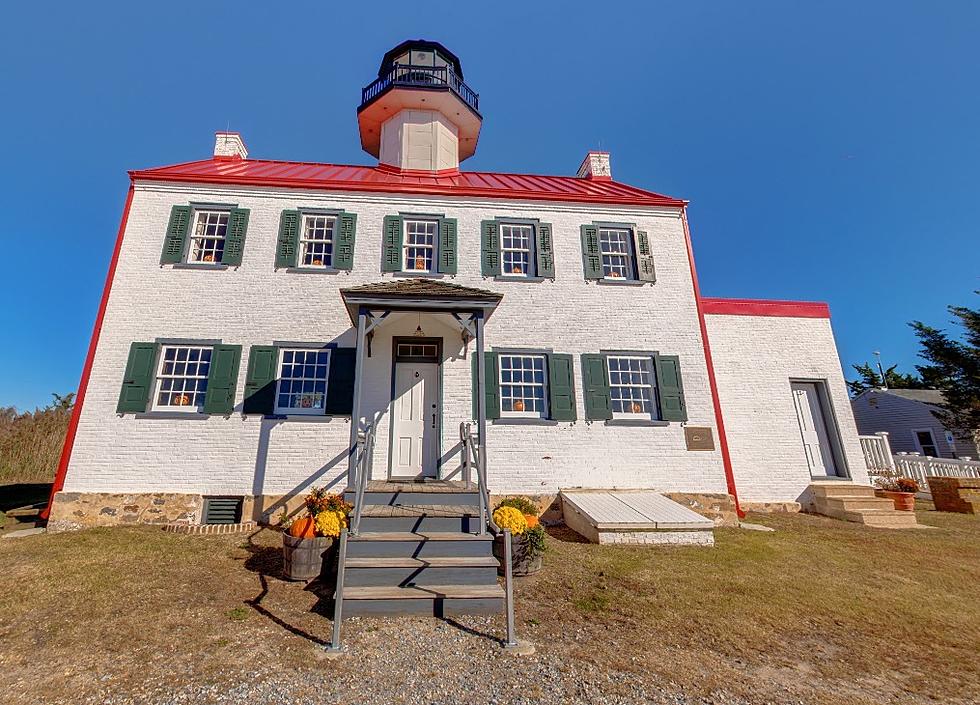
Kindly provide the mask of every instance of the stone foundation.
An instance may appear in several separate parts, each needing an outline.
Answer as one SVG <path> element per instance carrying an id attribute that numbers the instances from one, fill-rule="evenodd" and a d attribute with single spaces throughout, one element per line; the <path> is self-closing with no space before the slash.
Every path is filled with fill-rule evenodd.
<path id="1" fill-rule="evenodd" d="M 930 476 L 926 478 L 936 510 L 941 511 L 980 515 L 980 478 L 946 477 L 936 477 Z"/>
<path id="2" fill-rule="evenodd" d="M 48 531 L 74 530 L 91 527 L 140 524 L 199 523 L 203 507 L 202 495 L 166 493 L 128 494 L 59 492 L 55 495 L 48 523 Z"/>
<path id="3" fill-rule="evenodd" d="M 747 512 L 768 513 L 799 513 L 802 509 L 802 505 L 798 502 L 789 501 L 785 502 L 741 502 L 742 509 Z"/>
<path id="4" fill-rule="evenodd" d="M 713 520 L 716 526 L 727 527 L 737 527 L 739 523 L 734 500 L 729 494 L 665 493 L 661 493 L 666 497 L 700 514 Z"/>

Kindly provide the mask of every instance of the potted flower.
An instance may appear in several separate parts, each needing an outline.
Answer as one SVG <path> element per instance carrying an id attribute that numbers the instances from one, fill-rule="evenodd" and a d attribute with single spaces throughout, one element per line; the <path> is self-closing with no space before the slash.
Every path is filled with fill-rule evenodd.
<path id="1" fill-rule="evenodd" d="M 511 561 L 513 574 L 519 576 L 531 575 L 542 569 L 542 555 L 546 549 L 544 528 L 539 524 L 537 506 L 526 497 L 518 497 L 501 501 L 494 510 L 492 515 L 495 523 L 501 529 L 510 529 L 512 536 L 512 546 Z M 500 562 L 504 560 L 503 533 L 496 537 L 493 546 L 494 555 Z M 499 571 L 503 573 L 503 565 Z"/>
<path id="2" fill-rule="evenodd" d="M 915 505 L 915 493 L 919 491 L 919 484 L 913 479 L 900 476 L 895 471 L 887 471 L 875 478 L 876 496 L 891 499 L 896 510 L 907 511 L 914 511 Z"/>
<path id="3" fill-rule="evenodd" d="M 284 572 L 288 580 L 308 581 L 319 577 L 323 572 L 328 560 L 332 560 L 334 543 L 342 528 L 347 526 L 347 516 L 353 507 L 340 495 L 331 493 L 321 488 L 313 488 L 305 499 L 305 514 L 293 520 L 283 533 Z"/>

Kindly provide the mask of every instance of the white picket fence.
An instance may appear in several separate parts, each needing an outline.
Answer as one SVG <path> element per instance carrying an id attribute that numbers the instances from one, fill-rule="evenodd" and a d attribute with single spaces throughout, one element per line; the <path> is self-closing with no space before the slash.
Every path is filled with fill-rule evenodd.
<path id="1" fill-rule="evenodd" d="M 928 488 L 927 476 L 980 478 L 980 461 L 936 458 L 913 453 L 892 453 L 887 432 L 880 432 L 873 435 L 859 435 L 867 469 L 872 477 L 885 472 L 896 471 L 899 475 L 916 480 L 924 491 Z"/>

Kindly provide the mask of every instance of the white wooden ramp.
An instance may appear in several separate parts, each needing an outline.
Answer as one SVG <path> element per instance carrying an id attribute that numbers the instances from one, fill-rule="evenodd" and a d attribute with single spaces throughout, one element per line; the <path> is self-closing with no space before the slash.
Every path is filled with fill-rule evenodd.
<path id="1" fill-rule="evenodd" d="M 714 545 L 713 521 L 651 490 L 562 490 L 560 493 L 565 524 L 594 543 L 605 544 L 623 543 L 638 544 Z"/>

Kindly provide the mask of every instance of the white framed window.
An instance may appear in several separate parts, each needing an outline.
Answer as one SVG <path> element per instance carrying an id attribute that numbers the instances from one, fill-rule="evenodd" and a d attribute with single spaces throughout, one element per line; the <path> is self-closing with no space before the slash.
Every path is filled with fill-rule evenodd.
<path id="1" fill-rule="evenodd" d="M 915 444 L 919 451 L 923 456 L 936 457 L 940 457 L 936 440 L 934 435 L 932 429 L 926 428 L 924 429 L 915 429 L 912 431 Z"/>
<path id="2" fill-rule="evenodd" d="M 194 263 L 221 263 L 224 250 L 230 213 L 228 211 L 196 210 L 194 216 L 194 224 L 187 261 Z"/>
<path id="3" fill-rule="evenodd" d="M 546 418 L 548 413 L 547 404 L 547 384 L 545 355 L 511 354 L 500 354 L 498 357 L 501 415 L 508 417 L 534 417 Z"/>
<path id="4" fill-rule="evenodd" d="M 212 347 L 186 345 L 163 345 L 157 365 L 156 383 L 153 410 L 177 411 L 194 413 L 203 411 L 211 360 Z"/>
<path id="5" fill-rule="evenodd" d="M 656 402 L 656 377 L 653 370 L 651 357 L 642 356 L 608 356 L 607 361 L 610 389 L 611 408 L 614 418 L 636 418 L 658 419 L 659 415 Z"/>
<path id="6" fill-rule="evenodd" d="M 303 223 L 300 235 L 299 245 L 300 265 L 304 267 L 323 268 L 333 266 L 333 252 L 336 217 L 329 215 L 306 214 L 303 218 Z"/>
<path id="7" fill-rule="evenodd" d="M 279 350 L 279 369 L 275 408 L 275 414 L 324 414 L 330 354 L 328 349 L 300 349 L 284 348 Z"/>
<path id="8" fill-rule="evenodd" d="M 532 225 L 507 224 L 500 224 L 501 264 L 501 274 L 505 276 L 522 277 L 532 276 L 532 246 L 534 235 Z"/>
<path id="9" fill-rule="evenodd" d="M 433 273 L 436 259 L 436 248 L 438 224 L 435 220 L 420 220 L 404 219 L 403 271 L 410 272 Z"/>
<path id="10" fill-rule="evenodd" d="M 604 278 L 615 280 L 630 280 L 635 279 L 633 261 L 634 257 L 632 231 L 626 228 L 599 228 L 599 240 Z"/>

